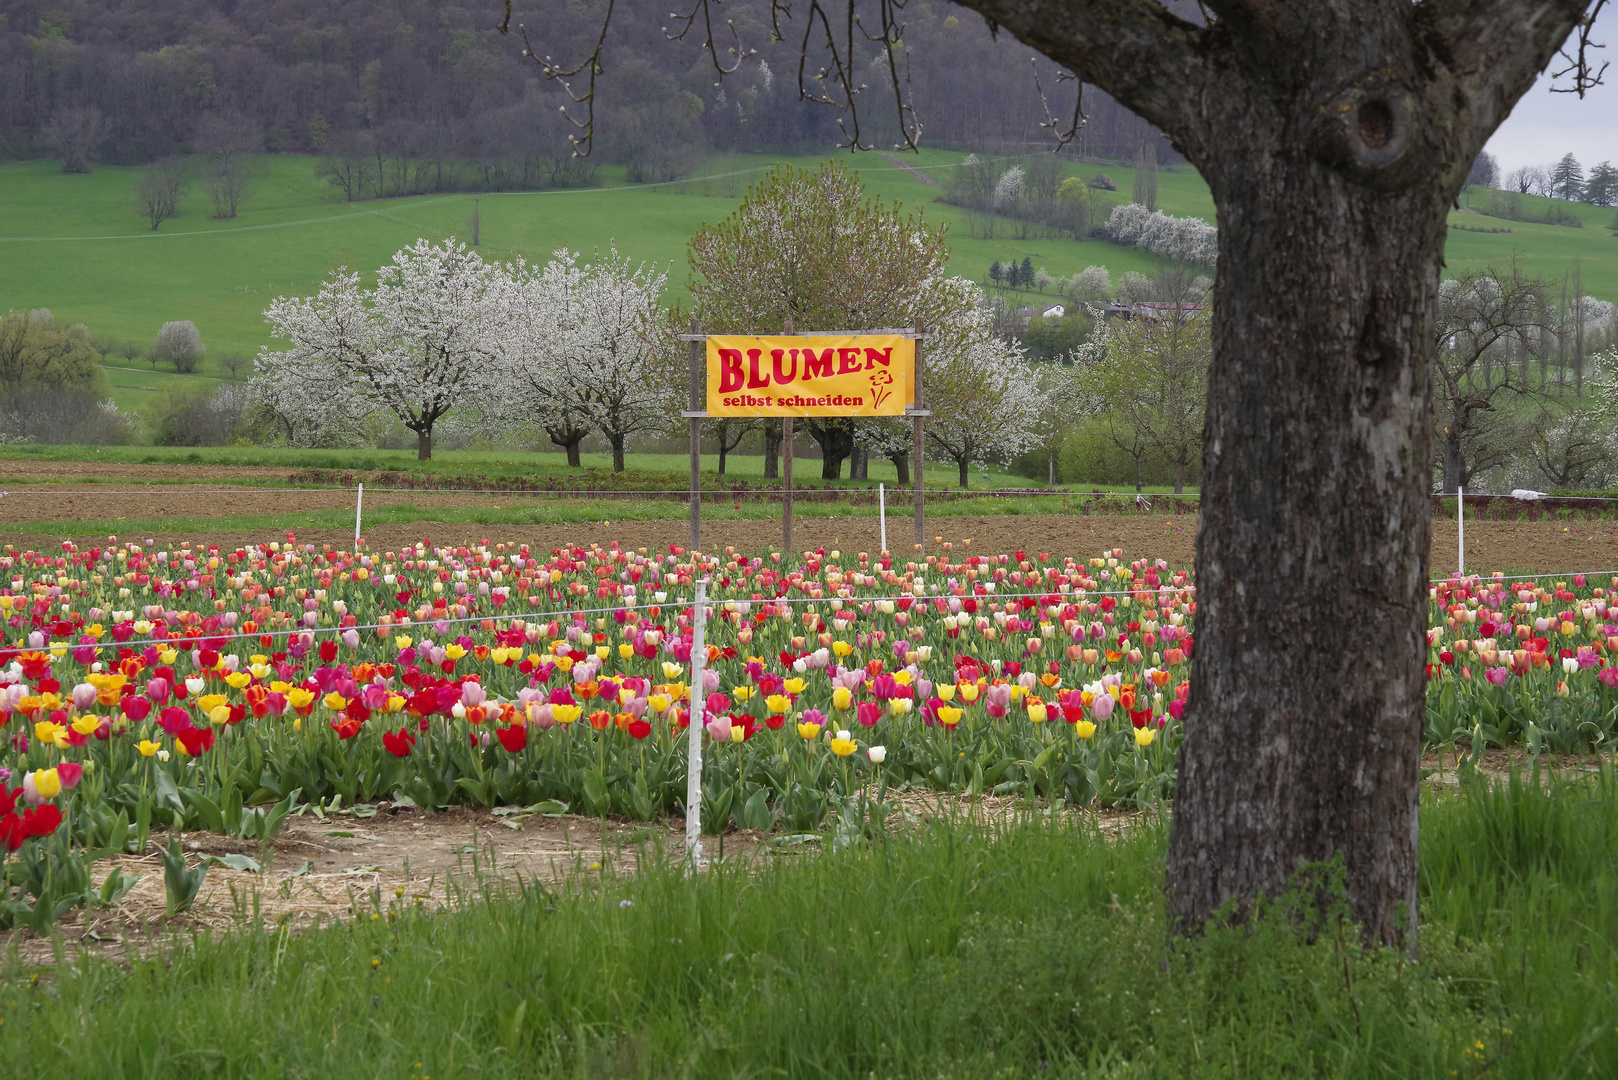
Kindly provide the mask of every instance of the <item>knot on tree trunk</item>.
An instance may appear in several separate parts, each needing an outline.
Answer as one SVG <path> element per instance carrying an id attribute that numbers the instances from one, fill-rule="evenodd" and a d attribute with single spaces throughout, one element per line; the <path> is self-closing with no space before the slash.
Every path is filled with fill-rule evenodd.
<path id="1" fill-rule="evenodd" d="M 1321 154 L 1362 179 L 1378 186 L 1398 186 L 1408 181 L 1423 155 L 1410 153 L 1414 137 L 1414 101 L 1407 89 L 1382 77 L 1366 76 L 1339 93 L 1322 110 L 1319 138 Z"/>

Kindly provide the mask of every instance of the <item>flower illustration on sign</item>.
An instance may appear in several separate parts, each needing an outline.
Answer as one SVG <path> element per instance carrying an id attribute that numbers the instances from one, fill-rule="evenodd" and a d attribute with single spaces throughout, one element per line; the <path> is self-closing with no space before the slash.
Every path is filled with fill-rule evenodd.
<path id="1" fill-rule="evenodd" d="M 891 394 L 890 390 L 883 388 L 891 385 L 894 381 L 893 377 L 889 372 L 879 370 L 872 373 L 869 380 L 873 388 L 873 406 L 879 406 Z"/>

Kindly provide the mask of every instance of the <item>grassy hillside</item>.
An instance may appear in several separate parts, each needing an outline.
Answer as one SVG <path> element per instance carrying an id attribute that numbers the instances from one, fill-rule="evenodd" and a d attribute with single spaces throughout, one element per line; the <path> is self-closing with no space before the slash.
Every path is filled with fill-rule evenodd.
<path id="1" fill-rule="evenodd" d="M 200 328 L 210 356 L 197 376 L 183 377 L 109 357 L 109 376 L 121 405 L 138 406 L 156 391 L 227 377 L 217 359 L 228 352 L 254 353 L 267 339 L 260 312 L 276 294 L 312 292 L 326 272 L 343 265 L 371 271 L 416 237 L 467 236 L 472 195 L 431 196 L 347 205 L 313 176 L 313 160 L 292 155 L 260 158 L 253 190 L 236 221 L 213 221 L 206 198 L 196 189 L 178 216 L 151 233 L 134 204 L 135 170 L 102 167 L 85 176 L 63 176 L 52 162 L 0 166 L 0 308 L 43 306 L 100 334 L 148 342 L 167 319 L 192 319 Z M 604 186 L 589 190 L 485 195 L 480 200 L 482 249 L 486 257 L 542 259 L 559 246 L 589 251 L 610 245 L 635 258 L 671 266 L 675 297 L 685 295 L 685 241 L 700 225 L 721 219 L 771 161 L 757 156 L 711 160 L 707 178 L 671 187 L 625 186 L 620 169 L 604 169 Z M 854 162 L 872 193 L 925 207 L 930 220 L 950 222 L 954 271 L 981 281 L 991 261 L 1025 258 L 1061 277 L 1098 262 L 1114 272 L 1153 270 L 1158 260 L 1141 251 L 1092 240 L 975 238 L 967 213 L 933 201 L 941 191 L 881 157 L 867 154 Z M 1499 221 L 1468 212 L 1453 219 L 1511 233 L 1450 232 L 1451 267 L 1502 263 L 1518 250 L 1529 272 L 1559 277 L 1580 259 L 1587 293 L 1618 300 L 1618 243 L 1604 227 L 1613 211 L 1577 206 L 1584 229 Z M 1208 190 L 1192 170 L 1160 174 L 1159 205 L 1168 213 L 1214 218 Z M 964 155 L 928 150 L 912 163 L 925 175 L 939 177 Z M 1103 166 L 1122 191 L 1109 198 L 1121 202 L 1133 182 L 1131 168 Z M 1089 178 L 1095 165 L 1072 165 L 1070 172 Z M 1526 198 L 1524 208 L 1533 214 L 1537 200 Z"/>

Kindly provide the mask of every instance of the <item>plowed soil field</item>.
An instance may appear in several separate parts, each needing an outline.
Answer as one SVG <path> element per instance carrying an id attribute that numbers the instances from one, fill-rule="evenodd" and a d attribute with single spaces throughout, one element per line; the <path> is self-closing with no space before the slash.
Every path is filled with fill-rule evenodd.
<path id="1" fill-rule="evenodd" d="M 345 491 L 275 490 L 288 474 L 286 469 L 56 462 L 0 461 L 0 488 L 14 481 L 0 502 L 0 542 L 28 549 L 48 546 L 60 538 L 8 529 L 31 520 L 93 520 L 286 514 L 288 525 L 251 533 L 231 530 L 137 537 L 168 544 L 186 541 L 228 545 L 284 539 L 286 529 L 296 530 L 299 541 L 349 546 L 351 530 L 299 530 L 295 516 L 302 510 L 351 508 L 353 495 Z M 1197 517 L 1142 513 L 1122 515 L 1009 514 L 931 517 L 925 531 L 929 551 L 941 541 L 983 553 L 1023 550 L 1087 558 L 1107 548 L 1123 548 L 1127 556 L 1161 558 L 1178 567 L 1192 564 Z M 423 510 L 425 520 L 366 529 L 365 542 L 372 551 L 395 549 L 407 543 L 521 542 L 544 550 L 564 544 L 618 543 L 630 549 L 687 543 L 690 526 L 683 517 L 644 521 L 612 521 L 616 500 L 595 502 L 603 521 L 581 524 L 527 526 L 447 523 L 431 520 L 431 510 L 535 504 L 534 496 L 366 491 L 367 509 L 406 503 Z M 1469 570 L 1536 573 L 1618 570 L 1618 522 L 1607 520 L 1467 523 L 1467 562 Z M 798 517 L 793 547 L 875 551 L 880 546 L 875 516 Z M 705 521 L 702 548 L 759 552 L 782 546 L 781 522 L 775 519 Z M 1440 519 L 1433 524 L 1432 571 L 1440 575 L 1456 567 L 1456 523 Z M 913 549 L 913 525 L 903 508 L 893 506 L 888 521 L 889 549 L 899 554 Z M 263 484 L 266 488 L 231 487 L 232 482 Z"/>

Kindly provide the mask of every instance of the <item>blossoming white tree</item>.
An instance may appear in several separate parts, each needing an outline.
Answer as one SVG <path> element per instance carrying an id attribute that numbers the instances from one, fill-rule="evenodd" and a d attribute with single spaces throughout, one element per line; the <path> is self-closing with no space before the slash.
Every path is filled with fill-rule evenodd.
<path id="1" fill-rule="evenodd" d="M 424 239 L 396 253 L 391 264 L 380 269 L 376 288 L 363 290 L 359 275 L 340 267 L 313 297 L 278 297 L 264 313 L 276 336 L 291 342 L 287 351 L 261 350 L 255 369 L 274 388 L 284 408 L 314 412 L 333 408 L 386 410 L 417 435 L 419 460 L 430 460 L 434 425 L 450 410 L 476 400 L 491 372 L 500 333 L 504 274 L 453 237 L 436 246 Z"/>
<path id="2" fill-rule="evenodd" d="M 515 263 L 508 271 L 501 338 L 502 381 L 486 395 L 488 411 L 508 422 L 542 426 L 560 446 L 572 441 L 569 464 L 577 464 L 577 441 L 583 430 L 598 429 L 612 447 L 614 472 L 624 471 L 626 442 L 634 434 L 663 427 L 677 408 L 685 384 L 660 303 L 667 276 L 618 256 L 615 250 L 597 263 L 579 267 L 576 254 L 561 249 L 544 268 Z"/>

